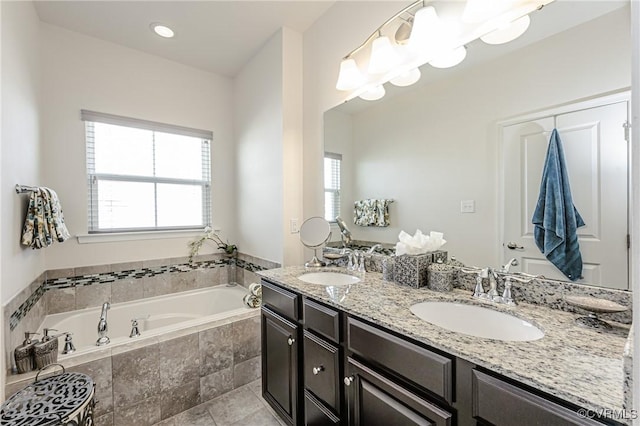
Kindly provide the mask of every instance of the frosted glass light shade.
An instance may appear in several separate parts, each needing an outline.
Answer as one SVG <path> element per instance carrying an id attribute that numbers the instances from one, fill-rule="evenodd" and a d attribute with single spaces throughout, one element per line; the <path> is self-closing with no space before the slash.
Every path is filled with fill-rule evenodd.
<path id="1" fill-rule="evenodd" d="M 385 95 L 386 91 L 382 85 L 380 85 L 371 88 L 365 92 L 360 95 L 359 97 L 364 100 L 373 101 L 381 99 Z"/>
<path id="2" fill-rule="evenodd" d="M 336 89 L 345 91 L 348 90 L 352 90 L 362 85 L 366 80 L 358 68 L 354 59 L 349 58 L 347 59 L 343 59 L 340 65 L 340 69 Z"/>
<path id="3" fill-rule="evenodd" d="M 512 7 L 518 0 L 467 0 L 461 19 L 466 23 L 479 23 L 495 17 Z"/>
<path id="4" fill-rule="evenodd" d="M 380 36 L 373 41 L 371 49 L 371 54 L 369 62 L 368 71 L 371 74 L 382 74 L 387 72 L 393 68 L 399 61 L 399 56 L 394 50 L 388 37 L 386 36 Z"/>
<path id="5" fill-rule="evenodd" d="M 409 40 L 409 48 L 414 51 L 427 49 L 439 41 L 436 38 L 440 30 L 440 24 L 436 10 L 433 6 L 426 6 L 417 11 L 414 18 L 413 26 Z"/>
<path id="6" fill-rule="evenodd" d="M 417 68 L 415 68 L 403 73 L 396 77 L 390 80 L 391 83 L 396 86 L 403 87 L 409 86 L 415 83 L 419 80 L 421 76 L 421 71 Z"/>
<path id="7" fill-rule="evenodd" d="M 466 49 L 464 46 L 460 46 L 460 47 L 440 55 L 433 60 L 428 63 L 435 68 L 449 68 L 457 65 L 465 59 L 466 55 Z"/>
<path id="8" fill-rule="evenodd" d="M 530 24 L 530 19 L 529 15 L 526 15 L 512 22 L 504 28 L 500 28 L 492 32 L 487 34 L 480 39 L 487 44 L 495 45 L 507 43 L 521 36 L 528 28 Z"/>

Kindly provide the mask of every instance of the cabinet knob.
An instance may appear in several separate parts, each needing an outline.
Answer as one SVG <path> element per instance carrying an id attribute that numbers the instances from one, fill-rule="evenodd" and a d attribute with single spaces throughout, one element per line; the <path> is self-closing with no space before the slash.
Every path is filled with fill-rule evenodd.
<path id="1" fill-rule="evenodd" d="M 312 371 L 314 375 L 318 375 L 320 372 L 324 371 L 324 367 L 321 365 L 318 367 L 314 367 L 313 366 Z"/>
<path id="2" fill-rule="evenodd" d="M 288 345 L 291 346 L 294 344 L 295 340 L 293 337 L 289 337 L 287 341 Z"/>
<path id="3" fill-rule="evenodd" d="M 354 380 L 354 376 L 347 376 L 349 377 L 345 377 L 343 381 L 346 386 L 350 386 Z"/>

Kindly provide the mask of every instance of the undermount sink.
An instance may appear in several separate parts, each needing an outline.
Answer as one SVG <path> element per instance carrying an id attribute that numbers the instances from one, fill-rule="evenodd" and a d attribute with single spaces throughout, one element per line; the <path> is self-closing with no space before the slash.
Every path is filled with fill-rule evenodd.
<path id="1" fill-rule="evenodd" d="M 544 336 L 544 332 L 534 325 L 524 320 L 508 314 L 479 306 L 452 302 L 423 302 L 411 306 L 410 309 L 413 314 L 425 321 L 448 330 L 477 337 L 508 341 L 531 341 L 540 339 Z"/>
<path id="2" fill-rule="evenodd" d="M 312 272 L 299 275 L 298 279 L 307 283 L 328 286 L 346 286 L 360 282 L 359 278 L 355 276 L 337 272 Z"/>

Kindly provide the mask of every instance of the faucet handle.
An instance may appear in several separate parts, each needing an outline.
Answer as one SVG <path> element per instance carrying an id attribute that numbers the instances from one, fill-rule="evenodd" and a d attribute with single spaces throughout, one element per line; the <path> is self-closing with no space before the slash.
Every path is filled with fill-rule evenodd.
<path id="1" fill-rule="evenodd" d="M 512 297 L 511 288 L 512 288 L 512 284 L 511 280 L 514 278 L 508 276 L 506 277 L 505 278 L 504 289 L 502 297 L 502 303 L 509 305 L 515 305 L 515 301 Z"/>

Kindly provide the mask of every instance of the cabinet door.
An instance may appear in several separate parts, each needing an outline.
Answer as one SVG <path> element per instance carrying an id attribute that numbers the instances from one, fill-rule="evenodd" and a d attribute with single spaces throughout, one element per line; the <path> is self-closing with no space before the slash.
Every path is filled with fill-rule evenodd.
<path id="1" fill-rule="evenodd" d="M 298 363 L 299 352 L 298 348 L 299 326 L 289 321 L 263 306 L 262 311 L 262 374 L 263 396 L 269 403 L 289 424 L 296 425 L 298 421 L 299 393 L 299 386 Z"/>
<path id="2" fill-rule="evenodd" d="M 353 359 L 348 358 L 347 375 L 344 381 L 347 396 L 349 416 L 348 424 L 354 426 L 399 425 L 432 426 L 450 426 L 452 422 L 452 414 L 405 389 Z"/>
<path id="3" fill-rule="evenodd" d="M 601 425 L 598 421 L 581 416 L 575 411 L 568 409 L 497 378 L 476 370 L 472 371 L 473 402 L 473 416 L 484 423 L 496 425 L 510 425 L 517 421 L 519 426 L 576 426 Z"/>

